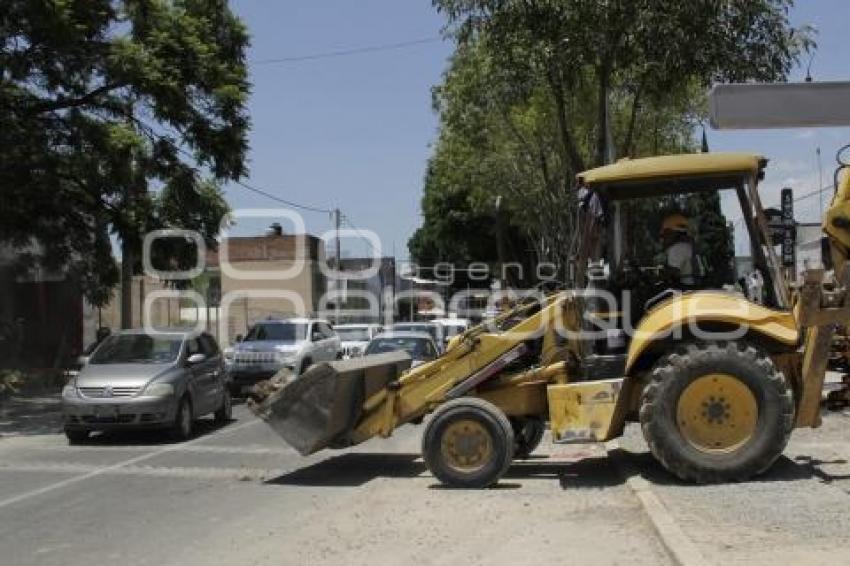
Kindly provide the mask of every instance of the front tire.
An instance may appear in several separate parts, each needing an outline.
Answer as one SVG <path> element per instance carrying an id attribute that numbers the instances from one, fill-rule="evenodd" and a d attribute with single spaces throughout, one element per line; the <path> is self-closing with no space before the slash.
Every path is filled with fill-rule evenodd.
<path id="1" fill-rule="evenodd" d="M 175 421 L 171 429 L 171 435 L 175 440 L 182 441 L 188 440 L 192 437 L 194 430 L 194 422 L 191 402 L 188 396 L 184 395 L 180 400 L 175 417 Z"/>
<path id="2" fill-rule="evenodd" d="M 751 345 L 741 342 L 687 343 L 675 352 L 662 357 L 653 369 L 641 397 L 640 418 L 643 434 L 653 454 L 665 468 L 683 480 L 706 483 L 744 480 L 766 471 L 781 454 L 787 443 L 794 424 L 793 396 L 784 376 L 765 353 Z"/>
<path id="3" fill-rule="evenodd" d="M 214 413 L 214 419 L 217 424 L 224 424 L 230 422 L 232 419 L 232 398 L 229 389 L 225 387 L 222 393 L 222 403 L 218 410 Z"/>
<path id="4" fill-rule="evenodd" d="M 312 361 L 310 358 L 306 358 L 301 362 L 298 376 L 299 376 L 303 375 L 312 365 Z"/>
<path id="5" fill-rule="evenodd" d="M 85 443 L 89 439 L 90 433 L 88 430 L 72 429 L 67 429 L 67 427 L 64 431 L 69 444 L 72 445 L 76 445 Z"/>
<path id="6" fill-rule="evenodd" d="M 438 409 L 428 423 L 423 435 L 422 452 L 427 467 L 438 480 L 449 486 L 465 488 L 485 488 L 497 483 L 510 466 L 514 452 L 514 434 L 510 422 L 503 412 L 493 404 L 478 398 L 461 398 L 446 403 Z"/>

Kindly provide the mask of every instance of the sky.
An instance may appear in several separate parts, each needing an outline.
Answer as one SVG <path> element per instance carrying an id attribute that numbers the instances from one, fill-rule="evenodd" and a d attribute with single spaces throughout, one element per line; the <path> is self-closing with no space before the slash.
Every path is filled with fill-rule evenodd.
<path id="1" fill-rule="evenodd" d="M 327 0 L 270 2 L 258 0 L 235 0 L 232 9 L 244 19 L 253 38 L 249 54 L 253 92 L 249 106 L 253 124 L 250 140 L 249 183 L 284 198 L 319 208 L 338 208 L 363 234 L 370 229 L 378 235 L 385 255 L 407 256 L 406 241 L 420 223 L 419 207 L 424 169 L 437 131 L 437 122 L 431 108 L 431 87 L 439 82 L 453 47 L 439 38 L 443 21 L 427 0 Z M 430 42 L 393 50 L 277 64 L 256 64 L 262 60 L 285 58 L 426 39 Z M 277 206 L 274 202 L 232 185 L 226 193 L 232 208 Z M 302 212 L 308 232 L 318 235 L 332 228 L 330 216 L 325 213 Z M 371 251 L 356 233 L 342 241 L 345 255 L 360 255 Z M 258 219 L 233 232 L 262 229 L 265 219 Z"/>
<path id="2" fill-rule="evenodd" d="M 425 167 L 437 134 L 437 120 L 431 108 L 431 87 L 439 83 L 453 45 L 438 38 L 444 21 L 427 0 L 292 0 L 277 2 L 262 0 L 232 0 L 232 8 L 245 21 L 253 40 L 248 56 L 253 90 L 249 105 L 252 122 L 247 183 L 279 197 L 320 209 L 340 208 L 349 225 L 357 227 L 342 242 L 344 256 L 373 254 L 365 239 L 371 230 L 378 237 L 382 254 L 407 258 L 407 240 L 421 223 L 420 204 Z M 819 178 L 816 149 L 821 147 L 823 184 L 831 183 L 836 149 L 850 141 L 850 128 L 748 131 L 707 131 L 711 151 L 750 151 L 770 158 L 762 193 L 765 207 L 778 203 L 780 187 L 789 186 L 800 196 L 818 188 Z M 818 29 L 818 47 L 810 66 L 814 80 L 848 80 L 846 31 L 850 18 L 850 3 L 845 0 L 801 0 L 791 13 L 793 25 L 812 24 Z M 275 208 L 281 205 L 241 187 L 229 184 L 225 194 L 233 209 Z M 290 231 L 299 229 L 294 222 L 265 212 L 239 220 L 231 233 L 241 235 L 256 234 L 277 219 Z M 310 233 L 321 236 L 334 227 L 328 212 L 301 211 L 304 227 Z M 817 221 L 821 209 L 817 197 L 798 202 L 795 213 L 799 221 Z M 308 58 L 312 55 L 410 42 L 419 42 L 392 50 L 358 52 L 345 56 Z M 793 72 L 791 80 L 803 80 L 806 66 Z"/>

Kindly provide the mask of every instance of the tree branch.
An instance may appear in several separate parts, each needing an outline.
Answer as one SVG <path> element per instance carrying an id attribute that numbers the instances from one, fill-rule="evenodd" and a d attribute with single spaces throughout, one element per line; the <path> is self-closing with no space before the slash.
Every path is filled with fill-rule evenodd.
<path id="1" fill-rule="evenodd" d="M 622 146 L 622 155 L 628 157 L 632 157 L 632 148 L 634 140 L 634 131 L 635 131 L 637 115 L 640 108 L 640 103 L 643 83 L 641 82 L 636 88 L 634 92 L 628 126 Z"/>
<path id="2" fill-rule="evenodd" d="M 569 164 L 574 172 L 579 172 L 585 169 L 584 161 L 581 156 L 578 150 L 577 145 L 568 126 L 566 114 L 566 103 L 561 84 L 554 75 L 554 71 L 551 68 L 547 73 L 548 82 L 554 98 L 561 140 L 566 160 Z"/>
<path id="3" fill-rule="evenodd" d="M 29 108 L 30 112 L 35 113 L 51 112 L 64 109 L 89 105 L 95 102 L 97 98 L 101 96 L 126 85 L 126 83 L 120 82 L 108 83 L 78 98 L 72 98 L 60 97 L 54 100 L 44 101 L 40 103 L 33 105 Z"/>

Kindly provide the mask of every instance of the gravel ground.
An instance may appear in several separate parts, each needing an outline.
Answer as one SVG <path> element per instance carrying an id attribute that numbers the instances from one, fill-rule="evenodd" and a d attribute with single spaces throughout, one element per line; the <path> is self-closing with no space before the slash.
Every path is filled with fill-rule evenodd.
<path id="1" fill-rule="evenodd" d="M 846 543 L 850 525 L 850 441 L 850 412 L 824 413 L 824 423 L 820 429 L 796 429 L 784 454 L 767 473 L 753 481 L 735 484 L 696 486 L 679 482 L 656 464 L 649 454 L 638 426 L 629 426 L 620 444 L 626 452 L 623 456 L 638 464 L 641 475 L 652 481 L 653 489 L 688 536 L 692 539 L 709 562 L 715 564 L 847 564 L 850 559 Z"/>

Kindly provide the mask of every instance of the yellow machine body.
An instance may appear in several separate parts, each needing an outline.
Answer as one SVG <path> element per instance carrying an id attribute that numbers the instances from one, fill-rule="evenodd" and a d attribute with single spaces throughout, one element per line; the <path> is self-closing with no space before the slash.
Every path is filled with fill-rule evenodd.
<path id="1" fill-rule="evenodd" d="M 824 221 L 824 230 L 831 240 L 840 296 L 830 298 L 824 293 L 818 273 L 810 274 L 788 302 L 788 284 L 780 279 L 786 310 L 769 309 L 737 294 L 717 291 L 695 291 L 673 296 L 649 309 L 638 322 L 628 346 L 625 365 L 620 375 L 602 378 L 579 373 L 586 346 L 579 331 L 586 309 L 580 293 L 561 291 L 535 303 L 521 305 L 497 318 L 492 324 L 478 326 L 453 339 L 443 356 L 407 371 L 378 390 L 367 394 L 345 439 L 353 445 L 375 436 L 389 436 L 398 425 L 418 421 L 447 401 L 464 396 L 480 397 L 494 404 L 508 417 L 536 417 L 549 422 L 555 442 L 601 442 L 620 435 L 627 419 L 634 418 L 648 369 L 647 358 L 671 352 L 682 337 L 693 338 L 701 327 L 741 332 L 770 346 L 770 357 L 791 383 L 795 401 L 797 426 L 818 426 L 820 397 L 831 334 L 830 324 L 850 315 L 850 302 L 844 289 L 847 252 L 850 247 L 850 176 L 845 175 Z M 734 179 L 754 185 L 765 161 L 758 156 L 743 154 L 701 154 L 621 162 L 578 175 L 582 184 L 619 182 L 619 190 L 645 191 L 648 185 L 661 183 L 704 182 L 713 178 Z M 687 394 L 697 402 L 714 387 L 723 387 L 724 376 L 706 380 Z M 713 439 L 702 429 L 690 432 L 696 443 Z M 736 431 L 726 431 L 724 438 L 735 438 Z M 762 217 L 755 227 L 766 232 Z M 733 400 L 746 408 L 746 400 Z"/>

